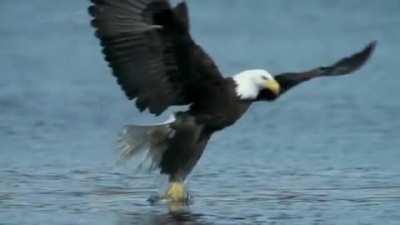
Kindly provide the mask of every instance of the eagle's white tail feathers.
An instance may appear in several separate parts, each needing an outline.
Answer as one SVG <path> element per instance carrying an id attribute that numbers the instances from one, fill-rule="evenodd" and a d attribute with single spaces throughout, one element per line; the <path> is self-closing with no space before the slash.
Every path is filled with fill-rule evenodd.
<path id="1" fill-rule="evenodd" d="M 128 160 L 133 158 L 138 164 L 136 169 L 143 170 L 147 170 L 151 171 L 157 169 L 161 161 L 163 154 L 167 148 L 167 141 L 173 134 L 173 129 L 170 128 L 170 124 L 174 122 L 176 118 L 172 117 L 166 121 L 162 123 L 150 125 L 130 125 L 126 126 L 119 138 L 118 142 L 119 142 L 120 155 L 119 162 L 124 162 Z"/>

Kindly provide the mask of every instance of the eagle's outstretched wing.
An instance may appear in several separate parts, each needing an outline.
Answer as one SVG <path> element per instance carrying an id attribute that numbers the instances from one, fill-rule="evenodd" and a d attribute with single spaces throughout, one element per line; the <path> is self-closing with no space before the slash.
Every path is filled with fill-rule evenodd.
<path id="1" fill-rule="evenodd" d="M 375 41 L 368 44 L 363 50 L 348 57 L 342 59 L 330 66 L 317 68 L 307 71 L 303 72 L 291 73 L 285 73 L 279 74 L 275 76 L 276 81 L 280 84 L 281 88 L 281 94 L 283 94 L 292 88 L 305 81 L 307 81 L 313 78 L 324 76 L 334 76 L 345 75 L 353 72 L 359 69 L 369 58 L 373 52 L 376 45 L 376 41 Z"/>
<path id="2" fill-rule="evenodd" d="M 132 100 L 136 99 L 136 105 L 142 111 L 148 108 L 150 112 L 158 115 L 170 106 L 190 104 L 196 101 L 196 91 L 202 82 L 208 82 L 215 79 L 222 79 L 221 74 L 211 58 L 203 51 L 201 47 L 195 44 L 189 33 L 189 21 L 186 3 L 182 2 L 173 9 L 167 0 L 90 0 L 94 4 L 89 7 L 89 14 L 93 17 L 92 25 L 96 30 L 96 35 L 100 39 L 104 55 L 118 81 L 128 98 Z"/>

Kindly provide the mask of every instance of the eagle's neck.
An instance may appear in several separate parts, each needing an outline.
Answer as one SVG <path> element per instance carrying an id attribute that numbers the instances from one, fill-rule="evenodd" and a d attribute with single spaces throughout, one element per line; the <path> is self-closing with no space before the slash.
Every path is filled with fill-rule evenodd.
<path id="1" fill-rule="evenodd" d="M 234 81 L 236 86 L 235 90 L 238 97 L 243 100 L 255 100 L 259 94 L 260 88 L 251 78 L 251 76 L 245 73 L 241 73 L 234 76 L 232 78 Z"/>

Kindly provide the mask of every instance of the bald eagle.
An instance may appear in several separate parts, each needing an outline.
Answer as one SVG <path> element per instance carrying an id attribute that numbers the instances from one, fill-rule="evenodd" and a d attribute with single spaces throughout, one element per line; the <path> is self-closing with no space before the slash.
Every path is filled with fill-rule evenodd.
<path id="1" fill-rule="evenodd" d="M 126 160 L 145 152 L 146 159 L 150 161 L 150 168 L 168 176 L 169 186 L 163 197 L 172 201 L 183 201 L 188 198 L 184 182 L 201 156 L 211 136 L 216 132 L 232 125 L 246 112 L 252 103 L 260 101 L 274 101 L 293 87 L 316 77 L 346 75 L 359 69 L 368 60 L 374 49 L 377 42 L 371 42 L 362 51 L 341 59 L 332 65 L 320 67 L 302 72 L 295 72 L 272 75 L 265 70 L 248 70 L 231 77 L 224 77 L 212 59 L 191 37 L 187 4 L 182 2 L 173 7 L 168 0 L 91 0 L 92 4 L 88 9 L 92 19 L 91 24 L 94 28 L 102 46 L 105 59 L 109 64 L 117 81 L 129 100 L 135 100 L 136 106 L 141 111 L 147 110 L 157 116 L 172 106 L 189 106 L 187 111 L 176 112 L 173 117 L 164 123 L 146 126 L 132 125 L 126 127 L 121 138 L 121 158 Z"/>

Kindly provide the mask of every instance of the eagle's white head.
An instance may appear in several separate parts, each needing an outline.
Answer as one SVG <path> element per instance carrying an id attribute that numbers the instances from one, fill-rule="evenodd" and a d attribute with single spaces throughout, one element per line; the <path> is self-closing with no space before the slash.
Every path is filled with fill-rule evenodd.
<path id="1" fill-rule="evenodd" d="M 233 76 L 233 80 L 235 81 L 236 85 L 236 92 L 239 97 L 244 100 L 252 100 L 256 99 L 259 94 L 261 90 L 267 89 L 273 93 L 273 94 L 278 95 L 281 88 L 279 84 L 270 73 L 264 70 L 247 70 Z"/>

